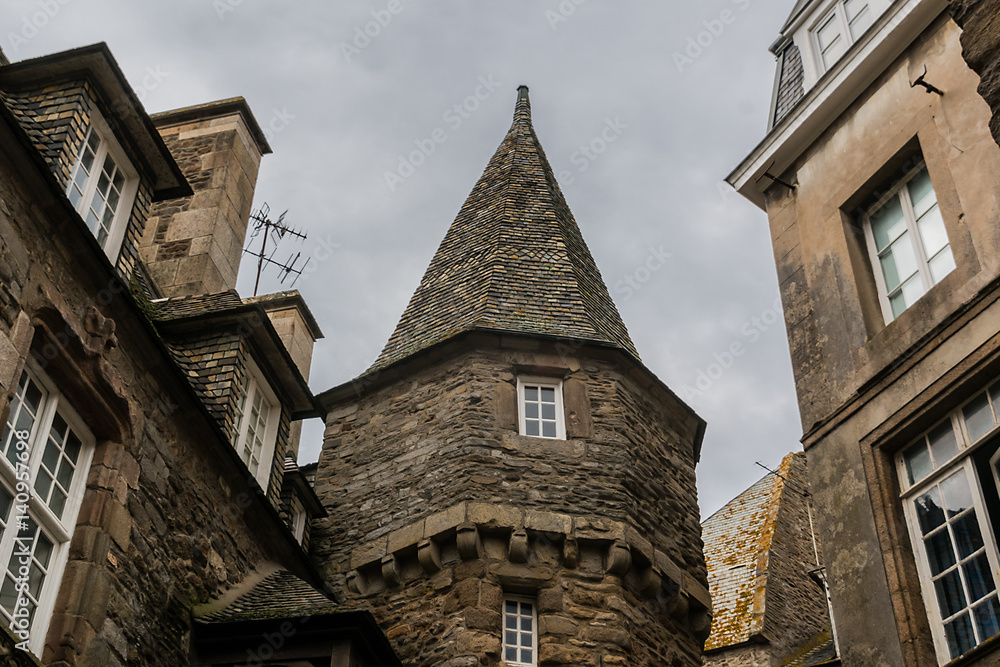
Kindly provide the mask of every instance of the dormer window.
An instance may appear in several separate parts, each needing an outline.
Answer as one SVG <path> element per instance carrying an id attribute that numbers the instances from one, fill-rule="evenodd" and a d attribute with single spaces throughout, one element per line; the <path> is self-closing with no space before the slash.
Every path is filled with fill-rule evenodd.
<path id="1" fill-rule="evenodd" d="M 848 49 L 874 22 L 875 14 L 869 4 L 869 0 L 838 0 L 833 6 L 818 22 L 813 30 L 823 71 L 830 69 L 845 53 Z"/>
<path id="2" fill-rule="evenodd" d="M 94 110 L 91 123 L 71 174 L 66 193 L 72 203 L 109 257 L 114 261 L 121 245 L 130 214 L 138 183 L 137 175 L 102 118 Z"/>
<path id="3" fill-rule="evenodd" d="M 518 396 L 520 435 L 556 439 L 566 439 L 562 395 L 562 381 L 552 379 L 523 377 L 518 379 Z"/>
<path id="4" fill-rule="evenodd" d="M 238 393 L 234 421 L 238 425 L 234 435 L 233 446 L 262 488 L 266 491 L 268 484 L 277 435 L 277 430 L 280 413 L 279 403 L 256 364 L 250 359 L 244 377 L 244 382 Z"/>

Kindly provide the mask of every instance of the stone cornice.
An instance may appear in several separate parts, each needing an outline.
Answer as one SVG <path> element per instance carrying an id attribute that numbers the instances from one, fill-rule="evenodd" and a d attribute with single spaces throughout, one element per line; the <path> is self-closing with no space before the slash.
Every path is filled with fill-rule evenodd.
<path id="1" fill-rule="evenodd" d="M 597 546 L 605 551 L 604 568 L 606 573 L 623 577 L 630 573 L 636 574 L 640 595 L 647 598 L 674 599 L 685 612 L 711 615 L 711 596 L 706 588 L 631 526 L 622 522 L 600 517 L 582 517 L 487 503 L 463 502 L 355 548 L 350 554 L 348 586 L 354 593 L 365 595 L 372 591 L 400 585 L 400 560 L 415 556 L 426 575 L 432 575 L 442 569 L 441 552 L 443 545 L 454 543 L 462 561 L 483 558 L 482 539 L 484 535 L 508 537 L 507 559 L 513 563 L 528 563 L 532 546 L 542 539 L 550 544 L 561 543 L 564 567 L 574 570 L 579 563 L 579 545 Z"/>

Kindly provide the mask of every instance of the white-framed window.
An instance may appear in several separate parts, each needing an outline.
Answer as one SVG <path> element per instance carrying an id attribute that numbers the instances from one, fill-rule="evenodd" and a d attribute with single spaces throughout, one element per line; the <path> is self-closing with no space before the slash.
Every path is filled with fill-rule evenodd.
<path id="1" fill-rule="evenodd" d="M 503 599 L 503 622 L 502 653 L 504 663 L 511 667 L 534 667 L 538 664 L 537 653 L 538 638 L 537 625 L 536 604 L 534 600 L 529 598 L 508 596 Z"/>
<path id="2" fill-rule="evenodd" d="M 871 207 L 863 216 L 863 227 L 884 316 L 887 323 L 891 322 L 936 284 L 956 268 L 946 229 L 926 165 L 922 162 Z"/>
<path id="3" fill-rule="evenodd" d="M 117 257 L 127 226 L 138 185 L 138 176 L 106 123 L 97 111 L 93 109 L 90 124 L 72 170 L 66 193 L 72 203 L 109 257 L 113 260 Z"/>
<path id="4" fill-rule="evenodd" d="M 307 518 L 307 513 L 302 505 L 301 501 L 296 496 L 292 496 L 290 504 L 290 528 L 297 542 L 302 545 L 304 537 Z"/>
<path id="5" fill-rule="evenodd" d="M 554 439 L 566 439 L 563 403 L 563 381 L 547 378 L 519 377 L 517 387 L 518 398 L 519 430 L 521 435 Z"/>
<path id="6" fill-rule="evenodd" d="M 823 71 L 830 69 L 846 52 L 849 48 L 874 22 L 876 15 L 868 0 L 837 0 L 831 9 L 826 12 L 815 25 L 812 32 L 818 56 L 818 61 Z"/>
<path id="7" fill-rule="evenodd" d="M 1000 427 L 1000 381 L 978 394 L 897 455 L 897 468 L 902 490 L 902 501 L 921 580 L 921 587 L 940 665 L 950 661 L 1000 633 L 1000 598 L 996 589 L 1000 578 L 1000 556 L 997 549 L 995 523 L 1000 526 Z"/>
<path id="8" fill-rule="evenodd" d="M 248 358 L 248 365 L 237 395 L 234 422 L 237 426 L 233 439 L 233 446 L 262 488 L 266 491 L 270 475 L 272 458 L 274 453 L 280 414 L 280 405 L 275 395 L 265 380 L 259 368 L 252 358 Z"/>
<path id="9" fill-rule="evenodd" d="M 28 632 L 19 636 L 33 652 L 40 656 L 69 549 L 69 545 L 83 497 L 94 448 L 94 438 L 78 415 L 50 381 L 29 362 L 29 368 L 23 371 L 10 406 L 10 411 L 0 442 L 0 565 L 0 620 L 16 631 Z"/>

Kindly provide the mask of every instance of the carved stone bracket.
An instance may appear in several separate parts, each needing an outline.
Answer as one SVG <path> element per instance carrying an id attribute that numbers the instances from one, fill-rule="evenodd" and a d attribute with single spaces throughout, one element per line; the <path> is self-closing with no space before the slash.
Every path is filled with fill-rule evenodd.
<path id="1" fill-rule="evenodd" d="M 84 344 L 88 352 L 94 355 L 103 355 L 109 350 L 118 346 L 118 340 L 116 334 L 116 322 L 109 318 L 105 318 L 95 306 L 90 306 L 86 312 L 84 322 L 85 331 L 89 334 L 89 339 Z"/>

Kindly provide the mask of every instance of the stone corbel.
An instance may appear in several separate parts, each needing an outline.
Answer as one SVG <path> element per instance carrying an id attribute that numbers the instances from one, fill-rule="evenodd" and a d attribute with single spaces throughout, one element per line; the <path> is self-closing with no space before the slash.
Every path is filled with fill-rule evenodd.
<path id="1" fill-rule="evenodd" d="M 575 569 L 579 566 L 580 558 L 579 545 L 575 537 L 569 537 L 564 541 L 563 550 L 564 562 L 566 567 L 570 569 Z"/>
<path id="2" fill-rule="evenodd" d="M 617 540 L 611 544 L 608 551 L 606 569 L 608 573 L 618 576 L 624 576 L 628 571 L 631 566 L 632 557 L 630 547 L 622 540 Z"/>
<path id="3" fill-rule="evenodd" d="M 440 548 L 437 543 L 430 539 L 424 539 L 418 543 L 417 550 L 418 560 L 424 571 L 428 574 L 434 574 L 442 569 L 441 562 Z"/>
<path id="4" fill-rule="evenodd" d="M 398 564 L 394 554 L 388 554 L 381 559 L 381 566 L 382 576 L 388 587 L 393 587 L 399 585 L 401 580 L 400 577 Z"/>
<path id="5" fill-rule="evenodd" d="M 352 571 L 347 574 L 346 581 L 348 590 L 359 595 L 365 595 L 367 588 L 364 579 L 360 573 L 356 571 Z"/>
<path id="6" fill-rule="evenodd" d="M 640 593 L 646 598 L 654 598 L 658 596 L 662 587 L 663 580 L 660 574 L 655 571 L 652 567 L 649 567 L 641 573 L 639 577 L 639 585 Z"/>
<path id="7" fill-rule="evenodd" d="M 516 563 L 527 563 L 529 552 L 529 545 L 527 531 L 523 528 L 519 528 L 514 530 L 511 536 L 509 546 L 509 561 Z"/>
<path id="8" fill-rule="evenodd" d="M 470 560 L 479 558 L 480 554 L 480 541 L 477 526 L 471 522 L 462 524 L 457 528 L 456 535 L 457 546 L 461 560 Z"/>

